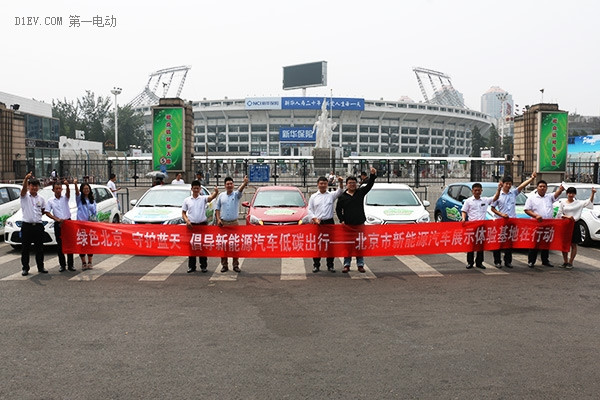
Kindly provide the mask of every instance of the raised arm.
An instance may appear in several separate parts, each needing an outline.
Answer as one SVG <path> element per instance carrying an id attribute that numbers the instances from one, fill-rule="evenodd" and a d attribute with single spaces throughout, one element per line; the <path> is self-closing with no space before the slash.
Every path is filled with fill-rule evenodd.
<path id="1" fill-rule="evenodd" d="M 529 179 L 526 180 L 520 184 L 517 188 L 517 190 L 519 193 L 526 187 L 535 179 L 537 175 L 536 172 L 533 172 Z"/>
<path id="2" fill-rule="evenodd" d="M 25 177 L 23 181 L 23 185 L 21 191 L 20 196 L 23 197 L 27 194 L 28 182 L 32 175 L 32 174 L 31 170 Z"/>

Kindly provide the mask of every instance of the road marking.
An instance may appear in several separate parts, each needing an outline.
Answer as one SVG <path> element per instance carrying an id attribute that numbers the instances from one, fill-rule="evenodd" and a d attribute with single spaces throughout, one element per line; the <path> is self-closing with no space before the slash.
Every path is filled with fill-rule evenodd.
<path id="1" fill-rule="evenodd" d="M 305 280 L 307 279 L 305 266 L 304 259 L 300 258 L 292 258 L 288 259 L 281 259 L 281 273 L 280 280 Z"/>
<path id="2" fill-rule="evenodd" d="M 598 259 L 594 259 L 586 256 L 580 255 L 576 255 L 575 262 L 574 260 L 575 263 L 580 262 L 582 262 L 594 268 L 599 269 L 600 269 L 600 264 L 599 266 L 600 261 Z"/>
<path id="3" fill-rule="evenodd" d="M 232 266 L 230 264 L 228 272 L 222 273 L 220 271 L 222 267 L 220 263 L 219 263 L 209 279 L 210 282 L 219 281 L 236 281 L 239 274 L 232 270 Z M 242 268 L 245 258 L 239 258 L 239 265 L 240 269 Z"/>
<path id="4" fill-rule="evenodd" d="M 482 269 L 473 267 L 482 273 L 486 275 L 507 275 L 510 273 L 497 268 L 492 264 L 484 262 L 484 266 L 486 266 L 486 269 Z M 466 262 L 466 255 L 463 253 L 448 253 L 448 255 L 454 258 L 459 261 Z"/>
<path id="5" fill-rule="evenodd" d="M 175 270 L 181 266 L 181 265 L 188 257 L 171 256 L 166 258 L 150 271 L 146 275 L 139 279 L 141 281 L 165 281 Z"/>
<path id="6" fill-rule="evenodd" d="M 133 257 L 133 255 L 114 255 L 106 259 L 95 265 L 93 265 L 93 269 L 89 270 L 83 271 L 77 275 L 68 280 L 73 281 L 93 281 Z"/>
<path id="7" fill-rule="evenodd" d="M 1 256 L 0 259 L 0 265 L 6 263 L 14 261 L 21 258 L 21 254 L 6 254 L 8 255 Z M 35 263 L 35 258 L 34 261 Z"/>
<path id="8" fill-rule="evenodd" d="M 40 275 L 37 271 L 37 267 L 35 265 L 30 267 L 29 274 L 26 276 L 22 276 L 22 268 L 18 272 L 1 279 L 1 281 L 14 281 L 12 280 L 20 281 L 24 281 L 30 279 L 35 276 Z M 59 265 L 57 256 L 44 260 L 44 266 L 49 272 L 57 269 Z M 30 260 L 30 266 L 32 260 L 35 264 L 35 261 L 33 255 Z"/>
<path id="9" fill-rule="evenodd" d="M 441 273 L 423 261 L 419 258 L 415 256 L 409 255 L 405 255 L 401 256 L 394 256 L 420 277 L 444 277 Z"/>
<path id="10" fill-rule="evenodd" d="M 365 273 L 361 273 L 356 269 L 351 269 L 348 273 L 352 280 L 353 279 L 375 279 L 377 278 L 375 274 L 371 271 L 367 264 L 364 265 Z M 344 260 L 343 256 L 338 258 L 342 264 L 343 265 Z"/>

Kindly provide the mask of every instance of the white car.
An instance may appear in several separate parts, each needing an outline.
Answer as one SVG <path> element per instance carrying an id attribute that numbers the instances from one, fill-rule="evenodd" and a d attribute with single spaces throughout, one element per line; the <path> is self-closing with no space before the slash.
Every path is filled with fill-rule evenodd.
<path id="1" fill-rule="evenodd" d="M 376 183 L 365 197 L 364 202 L 364 209 L 366 217 L 366 224 L 372 225 L 379 224 L 400 224 L 430 222 L 429 212 L 425 209 L 430 205 L 429 201 L 421 201 L 412 189 L 407 184 L 398 184 Z"/>
<path id="2" fill-rule="evenodd" d="M 559 201 L 567 197 L 566 190 L 569 187 L 573 187 L 577 190 L 576 199 L 581 200 L 589 199 L 592 187 L 596 188 L 597 192 L 594 199 L 593 209 L 584 208 L 582 214 L 581 219 L 577 222 L 576 227 L 581 230 L 583 241 L 582 245 L 590 245 L 594 241 L 600 241 L 600 185 L 588 183 L 575 183 L 565 182 L 566 187 L 559 197 L 558 201 L 554 202 L 554 217 L 558 213 Z M 547 193 L 553 193 L 562 183 L 548 183 Z M 529 196 L 538 191 L 533 191 L 527 195 Z"/>
<path id="3" fill-rule="evenodd" d="M 132 200 L 130 204 L 134 207 L 123 216 L 123 223 L 128 224 L 183 224 L 182 213 L 182 207 L 184 199 L 192 195 L 190 184 L 167 184 L 154 186 L 145 192 L 139 200 Z M 207 204 L 206 213 L 209 223 L 212 221 L 214 212 L 214 200 Z M 210 193 L 205 187 L 201 187 L 201 195 L 210 195 Z"/>
<path id="4" fill-rule="evenodd" d="M 4 229 L 7 219 L 17 212 L 20 208 L 20 196 L 21 186 L 13 184 L 0 184 L 0 235 L 4 233 Z"/>
<path id="5" fill-rule="evenodd" d="M 98 218 L 98 222 L 109 222 L 118 223 L 120 220 L 120 213 L 117 200 L 112 194 L 109 188 L 103 185 L 90 184 L 94 198 L 97 204 Z M 4 235 L 5 241 L 15 248 L 19 247 L 21 243 L 22 209 L 18 209 L 20 210 L 7 220 Z M 44 226 L 44 245 L 56 245 L 56 240 L 54 232 L 54 221 L 44 215 L 41 220 Z M 75 191 L 75 186 L 70 184 L 70 192 L 69 205 L 72 219 L 76 219 L 77 209 Z M 54 195 L 51 185 L 38 190 L 38 194 L 47 200 L 51 199 Z M 63 184 L 63 194 L 66 194 L 66 188 Z"/>

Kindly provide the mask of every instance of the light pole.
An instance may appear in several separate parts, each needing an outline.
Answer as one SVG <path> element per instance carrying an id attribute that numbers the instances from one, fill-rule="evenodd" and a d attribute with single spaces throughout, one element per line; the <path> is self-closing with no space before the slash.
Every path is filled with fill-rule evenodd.
<path id="1" fill-rule="evenodd" d="M 114 87 L 111 91 L 111 92 L 115 97 L 115 108 L 114 112 L 115 126 L 115 147 L 114 149 L 116 153 L 118 146 L 118 125 L 117 123 L 118 119 L 118 115 L 117 96 L 122 92 L 122 88 Z"/>

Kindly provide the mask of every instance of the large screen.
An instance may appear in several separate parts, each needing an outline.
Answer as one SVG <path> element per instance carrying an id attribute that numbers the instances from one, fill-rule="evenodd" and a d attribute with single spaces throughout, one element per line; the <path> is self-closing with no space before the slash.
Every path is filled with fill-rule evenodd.
<path id="1" fill-rule="evenodd" d="M 316 62 L 291 66 L 283 67 L 283 90 L 318 86 L 327 86 L 327 61 L 319 61 L 321 62 Z"/>

